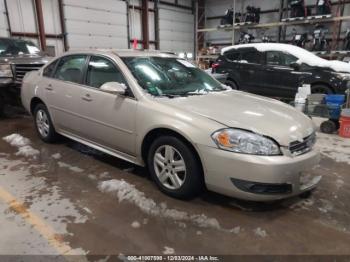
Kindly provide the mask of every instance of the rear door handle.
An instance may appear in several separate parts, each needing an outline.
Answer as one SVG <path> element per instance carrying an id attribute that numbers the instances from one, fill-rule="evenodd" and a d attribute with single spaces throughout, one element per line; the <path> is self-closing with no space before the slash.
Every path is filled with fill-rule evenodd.
<path id="1" fill-rule="evenodd" d="M 89 96 L 91 95 L 87 94 L 81 98 L 84 99 L 82 100 L 89 102 L 91 102 L 93 99 Z"/>

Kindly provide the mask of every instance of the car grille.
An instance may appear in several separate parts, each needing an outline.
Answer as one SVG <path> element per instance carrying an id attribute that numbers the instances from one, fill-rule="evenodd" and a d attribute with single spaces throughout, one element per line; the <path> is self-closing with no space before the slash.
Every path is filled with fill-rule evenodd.
<path id="1" fill-rule="evenodd" d="M 295 155 L 301 155 L 311 151 L 316 142 L 316 135 L 314 132 L 313 134 L 309 136 L 304 138 L 302 142 L 298 141 L 293 141 L 295 142 L 290 143 L 289 149 L 292 154 Z"/>
<path id="2" fill-rule="evenodd" d="M 13 67 L 15 67 L 15 79 L 16 83 L 22 83 L 23 77 L 24 79 L 25 74 L 31 71 L 36 71 L 40 69 L 44 64 L 17 64 Z"/>

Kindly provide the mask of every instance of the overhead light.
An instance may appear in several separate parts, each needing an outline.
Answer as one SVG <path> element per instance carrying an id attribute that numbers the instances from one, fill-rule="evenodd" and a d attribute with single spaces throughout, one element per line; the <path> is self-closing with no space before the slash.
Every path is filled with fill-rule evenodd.
<path id="1" fill-rule="evenodd" d="M 192 59 L 193 57 L 193 53 L 187 53 L 187 57 L 188 59 Z"/>

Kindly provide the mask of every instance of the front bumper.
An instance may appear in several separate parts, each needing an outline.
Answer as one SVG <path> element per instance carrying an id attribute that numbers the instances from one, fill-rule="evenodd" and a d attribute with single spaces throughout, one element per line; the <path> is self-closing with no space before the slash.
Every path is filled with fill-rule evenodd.
<path id="1" fill-rule="evenodd" d="M 0 78 L 0 85 L 1 89 L 3 87 L 12 86 L 16 85 L 13 78 Z"/>
<path id="2" fill-rule="evenodd" d="M 15 106 L 19 106 L 21 105 L 20 96 L 21 88 L 21 84 L 15 83 L 13 79 L 11 78 L 0 78 L 0 95 L 3 99 L 3 103 L 10 104 Z"/>
<path id="3" fill-rule="evenodd" d="M 199 146 L 199 149 L 205 171 L 205 181 L 208 189 L 225 195 L 241 199 L 255 201 L 272 201 L 287 198 L 301 194 L 315 188 L 321 178 L 312 174 L 311 169 L 319 163 L 320 157 L 318 151 L 312 151 L 296 157 L 286 156 L 259 156 L 240 154 L 230 152 L 207 146 Z M 275 189 L 269 192 L 262 191 L 253 193 L 241 186 L 249 183 L 258 185 L 261 189 L 261 185 L 267 186 Z M 287 188 L 288 190 L 283 191 L 274 190 L 277 188 Z"/>

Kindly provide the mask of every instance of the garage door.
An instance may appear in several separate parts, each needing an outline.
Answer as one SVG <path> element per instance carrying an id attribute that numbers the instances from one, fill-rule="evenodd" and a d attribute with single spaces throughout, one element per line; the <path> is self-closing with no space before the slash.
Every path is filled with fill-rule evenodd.
<path id="1" fill-rule="evenodd" d="M 191 11 L 187 11 L 182 9 L 178 10 L 172 8 L 160 6 L 159 15 L 159 26 L 160 48 L 163 51 L 182 52 L 193 53 L 194 49 L 194 16 Z"/>
<path id="2" fill-rule="evenodd" d="M 110 0 L 83 0 L 64 0 L 64 13 L 66 24 L 67 38 L 69 49 L 96 48 L 128 48 L 127 31 L 127 23 L 126 4 L 124 1 Z"/>
<path id="3" fill-rule="evenodd" d="M 9 34 L 8 29 L 8 22 L 7 22 L 5 6 L 4 0 L 3 0 L 1 1 L 0 2 L 0 36 L 3 37 L 8 37 Z"/>

